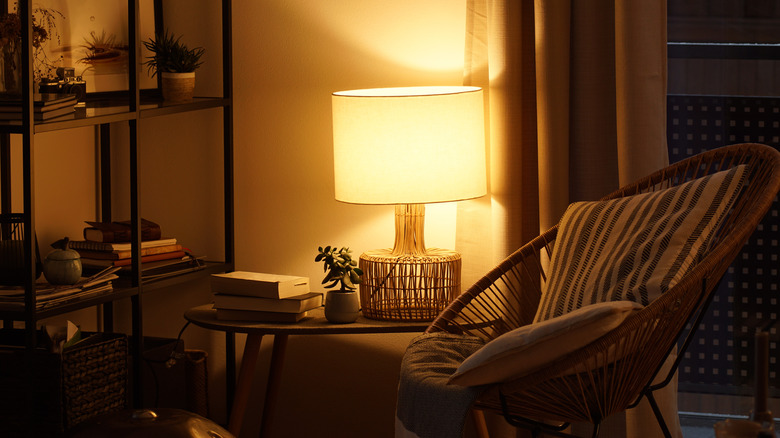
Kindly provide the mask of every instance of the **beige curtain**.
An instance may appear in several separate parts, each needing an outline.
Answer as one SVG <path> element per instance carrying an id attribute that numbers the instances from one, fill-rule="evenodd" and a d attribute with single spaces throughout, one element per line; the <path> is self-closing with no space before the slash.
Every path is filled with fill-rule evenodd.
<path id="1" fill-rule="evenodd" d="M 463 284 L 471 284 L 499 261 L 534 236 L 556 224 L 569 203 L 580 200 L 593 200 L 666 165 L 666 0 L 467 0 L 467 33 L 464 84 L 484 87 L 486 94 L 490 195 L 458 206 L 457 248 L 463 255 Z M 657 427 L 649 407 L 628 414 L 626 424 L 619 418 L 612 434 L 609 425 L 603 436 L 628 436 L 637 429 L 643 432 L 635 436 L 649 437 Z M 679 435 L 674 388 L 662 396 L 667 421 Z"/>

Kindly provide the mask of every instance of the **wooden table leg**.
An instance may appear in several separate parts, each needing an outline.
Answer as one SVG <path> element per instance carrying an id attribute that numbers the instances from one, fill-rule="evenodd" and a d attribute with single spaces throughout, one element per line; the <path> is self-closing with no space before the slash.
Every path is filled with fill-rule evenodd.
<path id="1" fill-rule="evenodd" d="M 288 335 L 284 334 L 276 334 L 274 338 L 272 354 L 267 384 L 261 424 L 260 437 L 269 436 L 270 427 L 276 400 L 281 380 L 281 374 L 283 367 L 284 357 L 287 343 Z"/>
<path id="2" fill-rule="evenodd" d="M 243 422 L 243 418 L 247 405 L 252 383 L 255 367 L 259 353 L 263 334 L 248 334 L 243 353 L 242 361 L 239 373 L 229 419 L 228 429 L 233 435 L 238 436 Z"/>
<path id="3" fill-rule="evenodd" d="M 226 413 L 229 419 L 232 410 L 232 406 L 236 383 L 236 361 L 235 338 L 235 332 L 226 332 L 226 343 L 225 352 L 226 370 L 225 374 L 226 386 Z"/>

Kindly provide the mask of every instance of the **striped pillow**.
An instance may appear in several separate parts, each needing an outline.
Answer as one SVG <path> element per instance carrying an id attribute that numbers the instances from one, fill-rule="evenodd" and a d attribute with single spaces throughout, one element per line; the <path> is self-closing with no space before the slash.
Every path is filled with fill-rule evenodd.
<path id="1" fill-rule="evenodd" d="M 712 238 L 731 207 L 744 182 L 746 166 L 742 165 L 663 190 L 605 201 L 580 202 L 570 205 L 561 220 L 551 260 L 550 276 L 544 286 L 540 304 L 535 317 L 535 322 L 543 321 L 598 302 L 626 300 L 647 305 L 678 282 L 703 256 Z"/>

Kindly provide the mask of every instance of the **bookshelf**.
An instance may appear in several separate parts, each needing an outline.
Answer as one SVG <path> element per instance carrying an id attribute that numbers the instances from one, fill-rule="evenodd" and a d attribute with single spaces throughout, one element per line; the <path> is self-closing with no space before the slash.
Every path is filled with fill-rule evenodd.
<path id="1" fill-rule="evenodd" d="M 143 314 L 143 296 L 157 290 L 201 278 L 206 281 L 209 274 L 234 270 L 233 189 L 233 142 L 231 0 L 213 0 L 221 5 L 221 15 L 212 19 L 221 21 L 222 77 L 221 94 L 214 96 L 197 96 L 191 103 L 171 104 L 161 100 L 159 89 L 141 90 L 139 76 L 146 73 L 141 64 L 139 26 L 139 0 L 127 0 L 129 51 L 130 65 L 137 67 L 128 69 L 129 91 L 88 94 L 86 104 L 78 107 L 73 115 L 51 121 L 35 121 L 33 117 L 31 28 L 31 0 L 19 0 L 18 9 L 22 24 L 22 47 L 28 47 L 22 53 L 22 121 L 0 121 L 0 213 L 23 213 L 25 261 L 25 309 L 0 311 L 3 331 L 23 324 L 24 342 L 22 348 L 33 349 L 37 348 L 36 325 L 41 320 L 82 309 L 103 306 L 103 331 L 114 331 L 114 301 L 130 299 L 132 341 L 130 346 L 133 373 L 132 404 L 137 408 L 142 398 L 141 353 L 144 349 Z M 34 176 L 35 139 L 37 134 L 55 135 L 59 132 L 91 126 L 95 133 L 97 183 L 95 196 L 99 201 L 99 217 L 82 219 L 105 221 L 128 219 L 111 216 L 116 206 L 111 195 L 111 175 L 118 162 L 127 167 L 122 171 L 129 174 L 129 205 L 120 206 L 129 211 L 133 230 L 132 248 L 133 252 L 132 274 L 115 281 L 114 292 L 36 311 L 35 286 L 36 247 L 43 258 L 47 248 L 35 240 L 36 220 Z M 139 158 L 142 145 L 139 140 L 146 126 L 140 126 L 142 120 L 175 114 L 215 109 L 221 112 L 224 205 L 209 207 L 222 210 L 224 215 L 224 255 L 221 260 L 207 260 L 205 269 L 153 281 L 145 281 L 141 279 L 139 250 L 140 246 L 140 179 L 143 174 Z M 129 157 L 112 157 L 112 130 L 120 126 L 120 133 L 127 133 Z M 22 169 L 11 169 L 11 140 L 16 135 L 21 141 Z M 18 182 L 11 175 L 13 171 L 21 174 L 22 211 L 12 211 L 12 205 L 19 205 L 19 199 L 12 199 L 20 190 L 12 191 L 11 185 Z M 163 29 L 164 0 L 153 0 L 156 17 L 155 29 Z M 7 9 L 8 1 L 0 1 L 0 7 Z M 215 58 L 211 64 L 221 64 Z"/>

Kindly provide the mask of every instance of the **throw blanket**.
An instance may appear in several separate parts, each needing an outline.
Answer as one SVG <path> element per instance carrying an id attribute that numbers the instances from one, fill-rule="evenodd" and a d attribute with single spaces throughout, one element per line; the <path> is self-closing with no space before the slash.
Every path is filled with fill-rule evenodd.
<path id="1" fill-rule="evenodd" d="M 452 438 L 461 437 L 465 420 L 471 405 L 481 391 L 482 387 L 466 387 L 454 385 L 447 385 L 447 381 L 464 359 L 483 346 L 485 341 L 474 337 L 439 332 L 416 337 L 409 345 L 402 360 L 397 402 L 395 438 Z"/>

